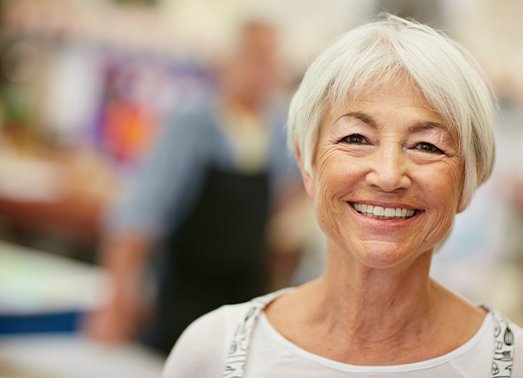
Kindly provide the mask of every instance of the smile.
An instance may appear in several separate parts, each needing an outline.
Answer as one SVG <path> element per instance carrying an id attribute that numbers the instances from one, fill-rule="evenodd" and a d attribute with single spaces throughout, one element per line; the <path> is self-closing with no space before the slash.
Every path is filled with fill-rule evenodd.
<path id="1" fill-rule="evenodd" d="M 370 205 L 355 203 L 351 203 L 351 206 L 359 213 L 365 216 L 381 219 L 408 219 L 412 217 L 416 214 L 416 210 L 403 208 L 390 208 Z"/>

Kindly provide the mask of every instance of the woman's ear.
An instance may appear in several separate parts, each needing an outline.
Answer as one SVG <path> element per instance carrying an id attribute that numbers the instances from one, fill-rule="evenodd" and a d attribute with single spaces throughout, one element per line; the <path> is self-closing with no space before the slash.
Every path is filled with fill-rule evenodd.
<path id="1" fill-rule="evenodd" d="M 300 171 L 306 192 L 311 199 L 314 198 L 315 188 L 314 181 L 312 175 L 304 168 L 304 164 L 302 154 L 300 148 L 296 144 L 295 148 L 297 161 Z"/>
<path id="2" fill-rule="evenodd" d="M 463 192 L 462 192 L 460 197 L 457 209 L 457 214 L 461 213 L 462 212 L 467 208 L 470 202 L 470 199 L 464 197 Z"/>
<path id="3" fill-rule="evenodd" d="M 467 195 L 466 196 L 464 185 L 462 185 L 461 191 L 459 199 L 456 213 L 458 214 L 463 212 L 469 205 L 471 201 L 473 195 L 472 195 L 469 190 Z"/>

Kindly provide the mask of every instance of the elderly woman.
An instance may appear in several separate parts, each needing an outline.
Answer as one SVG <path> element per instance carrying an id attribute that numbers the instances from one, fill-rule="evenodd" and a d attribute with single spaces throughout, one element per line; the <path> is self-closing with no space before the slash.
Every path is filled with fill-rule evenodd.
<path id="1" fill-rule="evenodd" d="M 473 60 L 456 44 L 427 26 L 390 16 L 348 32 L 322 53 L 309 68 L 291 104 L 288 129 L 289 139 L 301 170 L 305 187 L 314 204 L 318 221 L 327 239 L 327 269 L 321 277 L 300 287 L 280 291 L 244 304 L 225 306 L 199 319 L 189 327 L 173 349 L 165 368 L 164 377 L 408 377 L 523 377 L 523 369 L 520 365 L 523 329 L 505 320 L 492 309 L 475 306 L 428 277 L 432 255 L 450 232 L 455 215 L 466 208 L 475 191 L 490 175 L 494 157 L 493 119 L 494 105 L 488 86 Z"/>

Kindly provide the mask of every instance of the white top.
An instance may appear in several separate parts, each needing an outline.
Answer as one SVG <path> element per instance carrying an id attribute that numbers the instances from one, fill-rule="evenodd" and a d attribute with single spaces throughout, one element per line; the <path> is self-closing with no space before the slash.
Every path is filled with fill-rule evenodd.
<path id="1" fill-rule="evenodd" d="M 488 314 L 478 331 L 467 343 L 445 355 L 420 362 L 393 366 L 359 366 L 342 363 L 314 354 L 302 349 L 283 337 L 270 323 L 263 313 L 254 328 L 244 377 L 251 378 L 269 377 L 274 378 L 305 377 L 331 378 L 372 377 L 402 378 L 413 377 L 419 378 L 430 377 L 466 377 L 475 378 L 490 377 L 494 346 L 494 321 L 492 315 Z M 173 349 L 166 363 L 162 377 L 167 378 L 195 377 L 204 378 L 222 377 L 227 352 L 236 328 L 241 322 L 249 307 L 249 303 L 244 304 L 224 306 L 198 319 L 185 331 Z M 516 340 L 514 366 L 512 377 L 523 377 L 523 368 L 518 364 L 523 354 L 523 330 L 510 322 Z"/>

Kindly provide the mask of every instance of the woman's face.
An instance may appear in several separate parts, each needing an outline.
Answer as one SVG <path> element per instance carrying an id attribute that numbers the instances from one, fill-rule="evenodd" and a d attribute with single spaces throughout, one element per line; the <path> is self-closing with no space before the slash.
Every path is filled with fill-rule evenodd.
<path id="1" fill-rule="evenodd" d="M 447 236 L 458 208 L 463 184 L 464 162 L 459 152 L 457 135 L 448 126 L 441 116 L 432 110 L 415 86 L 406 81 L 400 80 L 350 101 L 342 108 L 331 110 L 324 118 L 320 127 L 318 143 L 313 162 L 313 176 L 303 173 L 307 191 L 314 201 L 319 222 L 329 241 L 329 249 L 353 256 L 362 263 L 372 268 L 386 268 L 410 263 L 425 252 L 430 252 Z"/>

